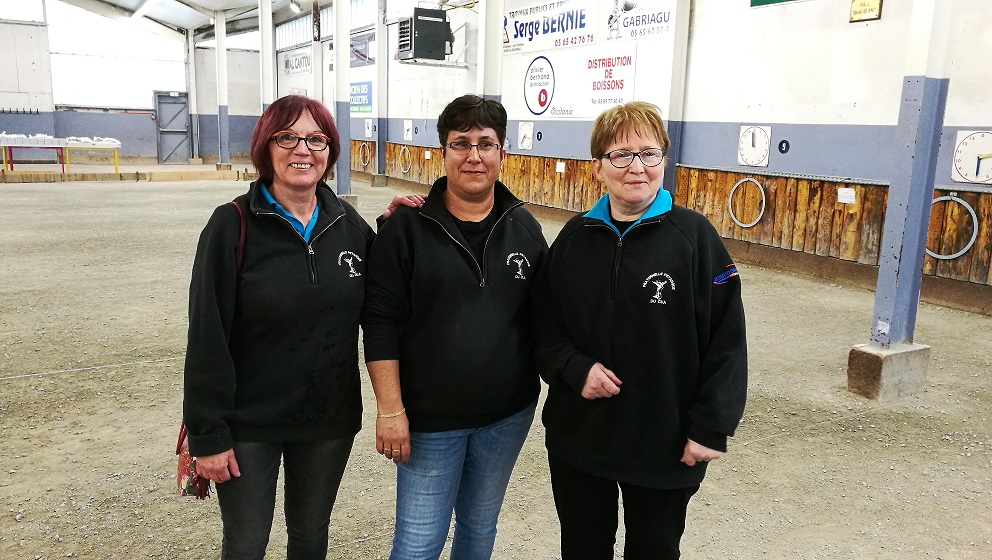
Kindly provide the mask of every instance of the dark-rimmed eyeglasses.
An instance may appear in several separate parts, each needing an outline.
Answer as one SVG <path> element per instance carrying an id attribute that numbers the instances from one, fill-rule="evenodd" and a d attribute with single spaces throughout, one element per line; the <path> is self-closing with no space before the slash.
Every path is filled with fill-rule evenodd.
<path id="1" fill-rule="evenodd" d="M 282 148 L 291 150 L 296 148 L 301 141 L 305 141 L 307 148 L 311 151 L 322 151 L 328 148 L 330 138 L 323 134 L 312 134 L 305 137 L 301 137 L 289 131 L 280 131 L 270 137 L 275 141 L 276 145 Z"/>
<path id="2" fill-rule="evenodd" d="M 631 165 L 635 156 L 638 157 L 642 164 L 646 167 L 653 167 L 657 166 L 663 162 L 665 155 L 664 149 L 656 148 L 651 148 L 635 152 L 627 150 L 615 150 L 605 154 L 600 157 L 609 159 L 610 163 L 617 168 L 625 168 Z"/>
<path id="3" fill-rule="evenodd" d="M 491 155 L 497 152 L 502 146 L 497 143 L 485 141 L 477 144 L 473 144 L 465 141 L 454 141 L 446 144 L 447 147 L 457 153 L 462 154 L 466 154 L 470 152 L 473 147 L 477 149 L 480 155 Z"/>

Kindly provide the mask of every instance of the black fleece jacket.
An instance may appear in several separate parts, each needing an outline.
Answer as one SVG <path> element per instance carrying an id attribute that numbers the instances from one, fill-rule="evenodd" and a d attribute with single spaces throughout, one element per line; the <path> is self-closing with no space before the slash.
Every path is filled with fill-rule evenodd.
<path id="1" fill-rule="evenodd" d="M 572 218 L 557 237 L 534 284 L 534 312 L 540 373 L 550 387 L 543 414 L 548 452 L 584 471 L 605 478 L 658 489 L 680 488 L 698 484 L 704 479 L 706 462 L 690 468 L 680 461 L 687 438 L 723 452 L 744 411 L 747 369 L 745 327 L 739 276 L 716 231 L 701 214 L 682 208 L 656 208 L 620 236 L 609 222 L 605 197 L 591 212 Z M 622 380 L 619 395 L 587 401 L 580 393 L 591 366 L 599 361 Z"/>
<path id="2" fill-rule="evenodd" d="M 443 191 L 448 187 L 446 177 L 435 182 L 421 210 L 400 206 L 381 227 L 369 257 L 368 291 L 362 320 L 366 361 L 399 360 L 402 397 L 412 431 L 432 432 L 485 426 L 518 412 L 538 397 L 539 381 L 534 362 L 528 298 L 530 285 L 548 247 L 539 224 L 503 184 L 496 182 L 494 211 L 500 215 L 485 245 L 483 263 L 478 262 L 444 205 Z"/>
<path id="3" fill-rule="evenodd" d="M 240 273 L 236 272 L 235 257 L 239 243 L 240 221 L 237 209 L 229 203 L 216 208 L 201 234 L 192 271 L 189 308 L 189 329 L 184 382 L 184 419 L 189 431 L 189 449 L 193 456 L 211 455 L 230 449 L 234 441 L 265 441 L 320 440 L 351 436 L 360 430 L 362 412 L 357 348 L 360 313 L 365 292 L 367 254 L 375 236 L 371 228 L 350 205 L 338 199 L 323 181 L 316 188 L 320 209 L 309 245 L 286 219 L 272 211 L 254 182 L 247 193 L 236 198 L 245 214 L 246 236 Z"/>

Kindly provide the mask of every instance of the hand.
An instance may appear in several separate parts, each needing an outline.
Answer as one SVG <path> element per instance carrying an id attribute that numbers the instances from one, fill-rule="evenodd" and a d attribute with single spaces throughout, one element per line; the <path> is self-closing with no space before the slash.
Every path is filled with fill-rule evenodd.
<path id="1" fill-rule="evenodd" d="M 196 458 L 196 473 L 201 476 L 217 483 L 222 483 L 227 481 L 234 477 L 240 477 L 240 470 L 232 448 L 222 453 Z"/>
<path id="2" fill-rule="evenodd" d="M 692 468 L 698 462 L 707 462 L 718 459 L 723 456 L 723 452 L 711 449 L 697 443 L 691 440 L 687 440 L 682 458 L 679 460 Z"/>
<path id="3" fill-rule="evenodd" d="M 409 459 L 411 451 L 408 417 L 404 414 L 395 417 L 385 418 L 376 418 L 376 451 L 396 463 L 401 462 L 405 464 Z"/>
<path id="4" fill-rule="evenodd" d="M 622 382 L 615 374 L 600 363 L 596 362 L 589 370 L 585 383 L 581 392 L 581 396 L 590 400 L 598 398 L 607 398 L 615 395 L 619 393 Z"/>
<path id="5" fill-rule="evenodd" d="M 413 208 L 418 208 L 422 207 L 425 199 L 422 195 L 416 194 L 412 194 L 404 196 L 398 196 L 394 197 L 387 208 L 383 213 L 383 218 L 388 219 L 394 210 L 400 206 L 405 206 Z"/>

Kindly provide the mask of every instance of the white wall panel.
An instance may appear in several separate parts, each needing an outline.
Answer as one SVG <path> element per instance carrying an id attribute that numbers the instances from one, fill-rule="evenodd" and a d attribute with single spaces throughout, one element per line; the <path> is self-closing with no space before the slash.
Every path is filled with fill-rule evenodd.
<path id="1" fill-rule="evenodd" d="M 954 0 L 951 27 L 954 31 L 950 47 L 948 72 L 949 80 L 948 102 L 945 117 L 945 124 L 949 126 L 970 126 L 992 127 L 992 72 L 989 67 L 992 62 L 992 33 L 989 29 L 989 24 L 992 20 L 992 3 L 987 0 Z"/>
<path id="2" fill-rule="evenodd" d="M 2 101 L 0 107 L 7 109 L 34 110 L 45 112 L 53 112 L 51 65 L 48 46 L 48 31 L 46 27 L 39 25 L 0 22 L 0 37 L 4 37 L 5 49 L 4 59 L 0 64 L 0 93 Z"/>
<path id="3" fill-rule="evenodd" d="M 685 101 L 685 118 L 689 121 L 894 125 L 897 121 L 905 67 L 905 45 L 912 2 L 908 0 L 885 2 L 882 20 L 849 24 L 849 2 L 821 0 L 751 8 L 746 1 L 696 0 L 693 5 Z"/>
<path id="4" fill-rule="evenodd" d="M 260 58 L 258 52 L 229 49 L 227 53 L 228 79 L 228 103 L 229 115 L 242 115 L 257 116 L 261 114 Z M 217 78 L 215 49 L 196 47 L 195 54 L 197 70 L 196 83 L 198 114 L 217 114 Z"/>

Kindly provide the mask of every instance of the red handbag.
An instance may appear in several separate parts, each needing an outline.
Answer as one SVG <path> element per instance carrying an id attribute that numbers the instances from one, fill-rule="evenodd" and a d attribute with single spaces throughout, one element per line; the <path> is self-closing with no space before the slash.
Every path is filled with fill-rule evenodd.
<path id="1" fill-rule="evenodd" d="M 176 449 L 178 460 L 178 466 L 177 483 L 179 496 L 194 496 L 199 499 L 204 499 L 210 494 L 210 481 L 195 472 L 196 460 L 190 456 L 188 448 L 187 426 L 182 422 Z"/>

